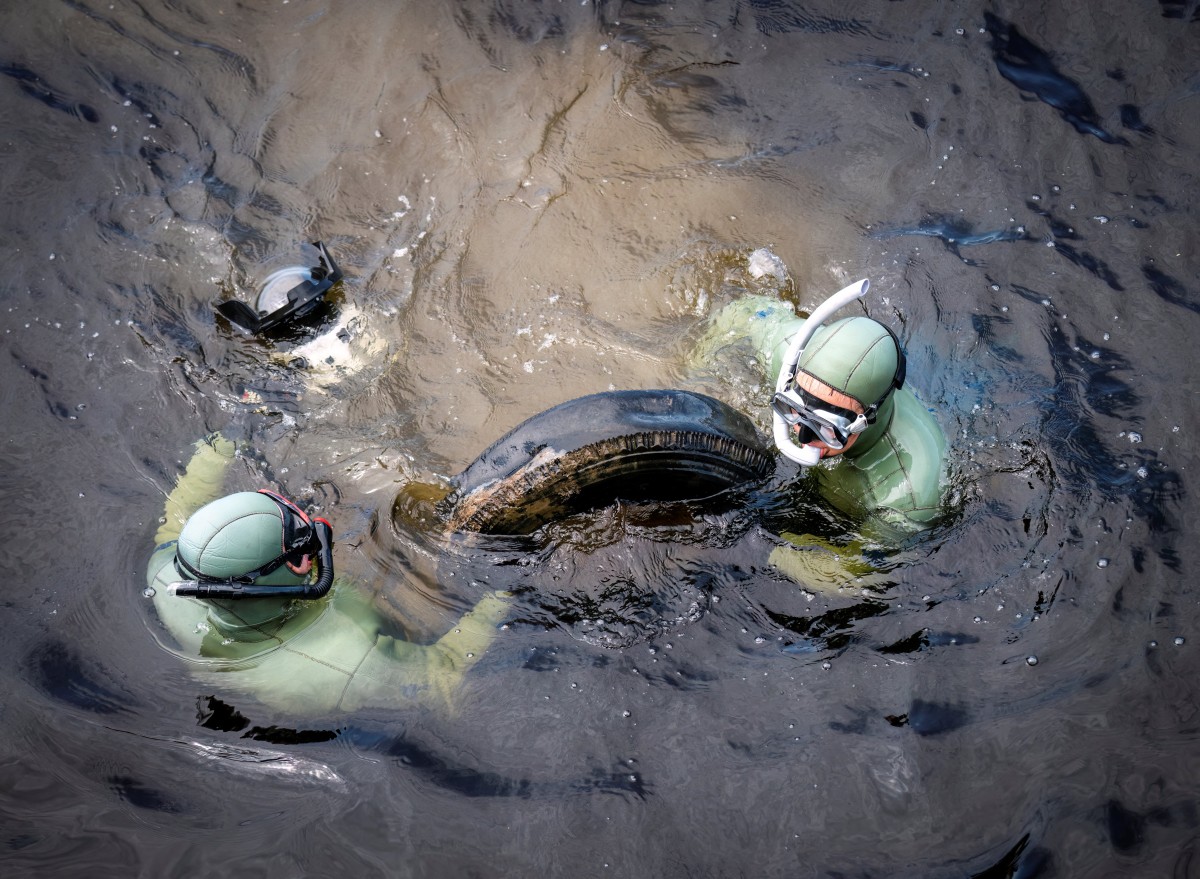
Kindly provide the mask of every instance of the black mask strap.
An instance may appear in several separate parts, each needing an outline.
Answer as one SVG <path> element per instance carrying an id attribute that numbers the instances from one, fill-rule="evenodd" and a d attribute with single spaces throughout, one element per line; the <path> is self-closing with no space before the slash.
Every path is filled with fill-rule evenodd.
<path id="1" fill-rule="evenodd" d="M 875 424 L 878 410 L 892 393 L 903 386 L 906 376 L 906 356 L 896 334 L 884 324 L 880 324 L 891 338 L 895 345 L 897 356 L 897 365 L 891 384 L 881 397 L 866 408 L 864 413 L 869 424 Z"/>

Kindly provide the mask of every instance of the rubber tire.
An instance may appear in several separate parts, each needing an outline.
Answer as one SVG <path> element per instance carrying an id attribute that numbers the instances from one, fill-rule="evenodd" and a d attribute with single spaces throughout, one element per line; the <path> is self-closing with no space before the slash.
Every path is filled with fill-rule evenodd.
<path id="1" fill-rule="evenodd" d="M 447 500 L 446 517 L 451 531 L 518 535 L 529 534 L 555 519 L 625 500 L 633 502 L 702 500 L 770 475 L 774 468 L 774 455 L 745 416 L 710 396 L 679 390 L 646 390 L 600 393 L 566 402 L 528 419 L 488 448 L 454 480 L 455 490 Z"/>

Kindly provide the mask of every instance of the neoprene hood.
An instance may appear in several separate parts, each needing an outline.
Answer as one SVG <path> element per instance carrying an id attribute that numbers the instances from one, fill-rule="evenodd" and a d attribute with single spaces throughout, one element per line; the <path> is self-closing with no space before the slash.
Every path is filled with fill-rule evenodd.
<path id="1" fill-rule="evenodd" d="M 211 502 L 194 513 L 186 522 L 178 539 L 177 554 L 180 559 L 198 573 L 215 580 L 239 577 L 255 570 L 279 557 L 284 541 L 283 515 L 278 504 L 268 495 L 258 492 L 238 492 Z M 291 585 L 303 583 L 308 578 L 295 574 L 285 565 L 256 578 L 255 582 L 262 585 Z"/>
<path id="2" fill-rule="evenodd" d="M 903 381 L 903 370 L 897 341 L 885 326 L 868 317 L 858 316 L 840 320 L 832 324 L 820 327 L 806 346 L 796 367 L 858 401 L 864 409 L 880 402 L 897 383 Z"/>

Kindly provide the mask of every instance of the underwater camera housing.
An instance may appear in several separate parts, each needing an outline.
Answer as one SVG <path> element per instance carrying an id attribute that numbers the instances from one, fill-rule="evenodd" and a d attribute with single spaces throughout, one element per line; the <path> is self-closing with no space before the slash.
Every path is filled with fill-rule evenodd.
<path id="1" fill-rule="evenodd" d="M 344 278 L 342 272 L 323 244 L 319 241 L 312 244 L 319 252 L 319 265 L 313 267 L 295 266 L 276 271 L 266 279 L 257 300 L 257 310 L 239 300 L 231 299 L 217 303 L 216 310 L 232 323 L 252 334 L 262 333 L 302 318 L 314 309 L 333 285 Z"/>

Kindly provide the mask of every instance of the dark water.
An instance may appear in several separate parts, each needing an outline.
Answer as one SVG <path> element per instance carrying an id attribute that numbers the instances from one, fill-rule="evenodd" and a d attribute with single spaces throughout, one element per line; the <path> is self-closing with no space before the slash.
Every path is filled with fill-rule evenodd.
<path id="1" fill-rule="evenodd" d="M 640 876 L 1200 876 L 1200 687 L 1187 478 L 1197 464 L 1194 349 L 1200 318 L 1196 159 L 1200 138 L 1200 6 L 1193 2 L 1061 4 L 697 2 L 211 3 L 70 0 L 6 6 L 0 40 L 0 179 L 3 183 L 3 635 L 0 868 L 5 876 L 585 875 Z M 909 379 L 952 437 L 957 514 L 920 542 L 880 557 L 877 572 L 830 595 L 801 589 L 765 561 L 792 509 L 756 503 L 695 518 L 610 510 L 581 530 L 567 523 L 511 568 L 521 593 L 508 628 L 473 674 L 456 716 L 418 709 L 336 718 L 281 717 L 239 696 L 201 690 L 156 639 L 141 579 L 161 504 L 197 436 L 236 423 L 262 452 L 238 461 L 235 483 L 279 483 L 335 520 L 340 570 L 377 589 L 415 636 L 447 626 L 474 595 L 440 575 L 415 502 L 398 527 L 387 513 L 413 484 L 437 484 L 523 418 L 571 397 L 612 388 L 685 386 L 713 393 L 765 422 L 759 379 L 741 363 L 688 364 L 705 315 L 754 283 L 744 257 L 764 245 L 783 258 L 803 308 L 855 277 L 872 278 L 868 312 L 898 328 L 909 353 Z M 269 271 L 313 256 L 301 244 L 321 238 L 348 273 L 326 328 L 346 321 L 348 344 L 294 362 L 301 340 L 251 341 L 214 317 L 214 299 L 250 293 Z M 490 561 L 466 553 L 467 579 Z"/>

